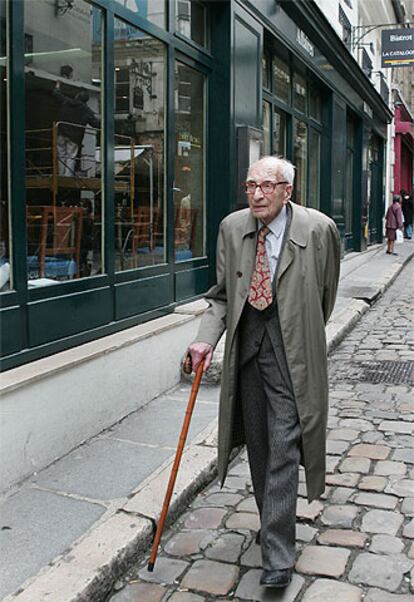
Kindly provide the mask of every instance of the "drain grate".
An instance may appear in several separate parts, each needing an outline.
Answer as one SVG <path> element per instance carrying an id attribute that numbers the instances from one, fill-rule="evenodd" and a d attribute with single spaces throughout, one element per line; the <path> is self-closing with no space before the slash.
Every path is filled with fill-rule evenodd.
<path id="1" fill-rule="evenodd" d="M 334 377 L 353 382 L 366 382 L 374 384 L 386 383 L 389 384 L 414 386 L 414 361 L 410 360 L 404 361 L 395 361 L 386 360 L 382 361 L 351 362 L 345 369 L 335 366 L 331 372 Z"/>

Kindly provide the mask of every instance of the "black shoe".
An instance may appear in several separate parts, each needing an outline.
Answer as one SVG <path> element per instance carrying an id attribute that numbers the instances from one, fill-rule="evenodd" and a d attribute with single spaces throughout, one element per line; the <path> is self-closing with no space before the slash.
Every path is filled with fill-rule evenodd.
<path id="1" fill-rule="evenodd" d="M 292 569 L 288 568 L 289 569 L 283 569 L 268 571 L 264 569 L 260 580 L 260 584 L 266 587 L 285 588 L 290 584 L 292 577 Z"/>
<path id="2" fill-rule="evenodd" d="M 256 544 L 259 545 L 260 545 L 261 541 L 261 530 L 259 529 L 256 534 L 255 541 Z"/>

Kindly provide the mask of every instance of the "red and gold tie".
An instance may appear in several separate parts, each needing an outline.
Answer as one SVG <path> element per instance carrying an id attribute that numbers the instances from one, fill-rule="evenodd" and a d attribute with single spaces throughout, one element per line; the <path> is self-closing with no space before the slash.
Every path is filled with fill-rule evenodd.
<path id="1" fill-rule="evenodd" d="M 255 308 L 261 311 L 268 307 L 272 302 L 272 288 L 270 271 L 268 259 L 266 251 L 265 238 L 270 231 L 268 227 L 263 225 L 258 234 L 255 267 L 252 277 L 248 299 L 248 302 Z"/>

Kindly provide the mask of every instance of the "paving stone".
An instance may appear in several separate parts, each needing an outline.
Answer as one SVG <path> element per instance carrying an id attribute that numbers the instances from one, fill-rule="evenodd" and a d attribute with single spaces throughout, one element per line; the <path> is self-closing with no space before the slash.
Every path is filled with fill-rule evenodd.
<path id="1" fill-rule="evenodd" d="M 361 478 L 361 480 L 358 484 L 358 488 L 363 490 L 367 490 L 380 492 L 383 491 L 386 486 L 387 482 L 387 478 L 380 476 L 374 476 L 368 475 L 370 476 L 365 476 Z"/>
<path id="2" fill-rule="evenodd" d="M 336 487 L 330 498 L 330 503 L 339 504 L 345 504 L 353 494 L 354 492 L 351 488 L 345 487 Z"/>
<path id="3" fill-rule="evenodd" d="M 406 497 L 403 502 L 401 508 L 401 512 L 406 515 L 409 516 L 414 516 L 414 498 Z"/>
<path id="4" fill-rule="evenodd" d="M 240 561 L 242 565 L 250 567 L 262 567 L 262 558 L 260 545 L 259 547 L 254 540 L 247 550 L 242 556 Z"/>
<path id="5" fill-rule="evenodd" d="M 257 505 L 254 496 L 250 496 L 241 502 L 237 505 L 237 511 L 240 512 L 250 512 L 257 513 L 258 511 Z"/>
<path id="6" fill-rule="evenodd" d="M 333 473 L 337 467 L 340 461 L 340 457 L 338 456 L 330 455 L 326 455 L 326 472 L 329 473 Z"/>
<path id="7" fill-rule="evenodd" d="M 117 593 L 111 598 L 111 602 L 136 602 L 141 600 L 145 600 L 145 602 L 160 602 L 166 592 L 165 588 L 159 585 L 150 583 L 130 583 L 121 591 Z"/>
<path id="8" fill-rule="evenodd" d="M 352 488 L 357 486 L 358 481 L 361 477 L 361 475 L 357 473 L 347 473 L 338 473 L 326 475 L 326 484 L 329 485 L 343 486 Z"/>
<path id="9" fill-rule="evenodd" d="M 296 515 L 298 519 L 305 520 L 315 520 L 323 510 L 323 504 L 317 500 L 309 503 L 306 499 L 298 498 L 297 502 Z"/>
<path id="10" fill-rule="evenodd" d="M 413 519 L 404 527 L 403 532 L 403 536 L 408 538 L 413 539 L 414 537 L 414 519 Z"/>
<path id="11" fill-rule="evenodd" d="M 385 556 L 368 553 L 361 553 L 355 560 L 349 574 L 349 580 L 353 583 L 362 584 L 372 586 L 377 586 L 388 591 L 395 592 L 399 587 L 402 581 L 404 573 L 410 570 L 412 561 L 400 556 Z"/>
<path id="12" fill-rule="evenodd" d="M 385 493 L 388 493 L 396 495 L 400 497 L 414 497 L 414 481 L 411 479 L 396 479 L 391 477 L 385 489 Z"/>
<path id="13" fill-rule="evenodd" d="M 369 549 L 370 552 L 384 554 L 400 554 L 404 548 L 404 544 L 400 538 L 388 535 L 378 534 L 373 536 Z"/>
<path id="14" fill-rule="evenodd" d="M 408 557 L 412 559 L 414 559 L 414 543 L 412 543 L 408 552 Z"/>
<path id="15" fill-rule="evenodd" d="M 226 513 L 226 509 L 216 508 L 199 508 L 190 513 L 186 518 L 184 524 L 185 528 L 192 529 L 215 529 L 219 528 Z"/>
<path id="16" fill-rule="evenodd" d="M 413 602 L 413 594 L 391 594 L 382 590 L 374 588 L 374 589 L 370 588 L 365 598 L 364 597 L 364 602 Z"/>
<path id="17" fill-rule="evenodd" d="M 412 464 L 414 464 L 414 449 L 408 448 L 406 449 L 397 449 L 393 454 L 391 459 L 395 461 L 400 461 Z"/>
<path id="18" fill-rule="evenodd" d="M 203 503 L 214 506 L 218 506 L 222 505 L 229 506 L 234 506 L 242 500 L 243 496 L 240 494 L 227 492 L 219 493 L 216 492 L 206 497 Z"/>
<path id="19" fill-rule="evenodd" d="M 168 600 L 168 602 L 204 602 L 205 598 L 199 595 L 188 592 L 175 592 Z M 142 602 L 148 602 L 143 597 Z M 137 599 L 136 602 L 141 602 L 140 599 Z"/>
<path id="20" fill-rule="evenodd" d="M 404 463 L 400 462 L 386 461 L 378 461 L 375 466 L 374 471 L 375 475 L 381 475 L 385 476 L 394 475 L 405 475 L 406 471 L 406 467 Z"/>
<path id="21" fill-rule="evenodd" d="M 196 530 L 188 532 L 180 532 L 176 534 L 165 544 L 164 549 L 170 555 L 181 557 L 198 553 L 205 548 L 212 539 L 213 539 L 214 535 L 211 531 L 203 530 Z"/>
<path id="22" fill-rule="evenodd" d="M 347 561 L 350 555 L 350 551 L 344 548 L 334 547 L 314 546 L 310 545 L 305 548 L 296 563 L 296 570 L 302 573 L 314 575 L 320 575 L 332 577 L 341 577 L 345 571 Z"/>
<path id="23" fill-rule="evenodd" d="M 354 441 L 359 435 L 360 431 L 355 429 L 343 428 L 339 428 L 337 429 L 332 429 L 329 433 L 327 439 L 329 440 L 333 440 Z"/>
<path id="24" fill-rule="evenodd" d="M 187 588 L 215 595 L 226 595 L 234 586 L 238 578 L 239 570 L 235 565 L 225 564 L 209 560 L 199 560 L 194 563 L 186 574 L 181 584 L 182 588 Z"/>
<path id="25" fill-rule="evenodd" d="M 321 517 L 322 523 L 329 526 L 333 526 L 345 528 L 351 528 L 354 520 L 360 512 L 359 508 L 349 505 L 334 505 L 332 506 L 328 506 L 324 511 Z"/>
<path id="26" fill-rule="evenodd" d="M 365 474 L 369 473 L 371 464 L 371 461 L 367 458 L 347 458 L 342 461 L 339 467 L 339 471 L 343 473 L 344 472 L 353 472 Z"/>
<path id="27" fill-rule="evenodd" d="M 358 493 L 353 500 L 353 502 L 360 505 L 377 507 L 387 509 L 393 509 L 397 506 L 398 500 L 397 498 L 393 496 L 376 493 Z"/>
<path id="28" fill-rule="evenodd" d="M 168 558 L 161 556 L 156 561 L 153 572 L 149 572 L 146 565 L 138 571 L 138 577 L 144 581 L 159 583 L 165 583 L 172 584 L 175 580 L 181 576 L 181 575 L 189 565 L 189 563 L 181 560 Z"/>
<path id="29" fill-rule="evenodd" d="M 225 481 L 224 486 L 224 488 L 231 489 L 241 490 L 245 490 L 246 488 L 246 483 L 247 481 L 245 477 L 233 476 L 228 476 Z"/>
<path id="30" fill-rule="evenodd" d="M 211 559 L 224 561 L 225 562 L 236 563 L 241 553 L 242 546 L 245 539 L 243 535 L 235 533 L 225 533 L 216 539 L 212 544 L 205 552 L 205 556 Z"/>
<path id="31" fill-rule="evenodd" d="M 297 523 L 296 526 L 296 539 L 300 541 L 306 542 L 310 542 L 313 539 L 317 532 L 317 529 L 314 528 L 309 525 L 302 523 Z"/>
<path id="32" fill-rule="evenodd" d="M 339 440 L 334 440 L 330 439 L 332 440 L 327 440 L 326 445 L 326 449 L 328 454 L 337 455 L 341 455 L 348 449 L 350 444 L 348 442 Z"/>
<path id="33" fill-rule="evenodd" d="M 365 532 L 384 534 L 395 535 L 403 522 L 403 517 L 400 513 L 382 510 L 370 510 L 362 518 L 361 530 Z"/>
<path id="34" fill-rule="evenodd" d="M 412 423 L 401 421 L 392 421 L 386 420 L 381 422 L 377 429 L 381 431 L 400 433 L 404 433 L 413 434 L 413 427 Z"/>
<path id="35" fill-rule="evenodd" d="M 330 579 L 316 579 L 305 592 L 302 602 L 330 602 L 361 602 L 363 591 L 355 586 L 346 583 L 334 581 Z"/>
<path id="36" fill-rule="evenodd" d="M 362 419 L 355 418 L 345 418 L 340 421 L 341 428 L 349 428 L 355 430 L 364 431 L 370 431 L 374 430 L 374 427 L 370 421 Z"/>
<path id="37" fill-rule="evenodd" d="M 332 545 L 349 547 L 364 548 L 367 538 L 366 534 L 351 530 L 329 529 L 319 535 L 318 534 L 317 542 L 323 545 Z"/>
<path id="38" fill-rule="evenodd" d="M 383 460 L 387 458 L 390 453 L 390 448 L 382 445 L 372 445 L 363 443 L 365 444 L 357 444 L 349 451 L 348 456 L 363 457 L 368 458 L 374 460 Z"/>
<path id="39" fill-rule="evenodd" d="M 243 576 L 239 584 L 235 593 L 236 597 L 246 600 L 253 600 L 259 602 L 294 602 L 304 583 L 304 579 L 297 574 L 293 574 L 291 584 L 285 589 L 263 588 L 260 584 L 261 570 L 252 569 Z"/>
<path id="40" fill-rule="evenodd" d="M 260 528 L 260 520 L 258 514 L 243 512 L 235 512 L 226 520 L 226 528 L 231 529 L 247 529 L 251 530 L 256 531 Z"/>

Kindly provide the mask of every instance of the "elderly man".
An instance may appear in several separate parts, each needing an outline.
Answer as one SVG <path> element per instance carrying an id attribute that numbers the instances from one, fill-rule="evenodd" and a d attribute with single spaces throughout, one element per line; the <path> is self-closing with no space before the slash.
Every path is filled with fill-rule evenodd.
<path id="1" fill-rule="evenodd" d="M 265 157 L 250 166 L 245 186 L 249 208 L 232 213 L 223 220 L 220 226 L 217 249 L 217 283 L 205 296 L 210 305 L 205 313 L 195 342 L 188 349 L 194 371 L 204 357 L 206 371 L 210 365 L 214 348 L 226 328 L 227 330 L 219 414 L 218 468 L 222 484 L 225 478 L 230 454 L 233 447 L 246 443 L 255 496 L 261 520 L 261 528 L 256 539 L 261 545 L 263 568 L 261 584 L 267 587 L 285 587 L 289 584 L 295 559 L 295 526 L 299 461 L 304 464 L 309 502 L 319 496 L 325 488 L 325 438 L 328 403 L 328 392 L 325 325 L 333 309 L 339 276 L 340 242 L 337 228 L 332 220 L 320 212 L 291 203 L 295 167 L 286 160 L 275 157 Z"/>

